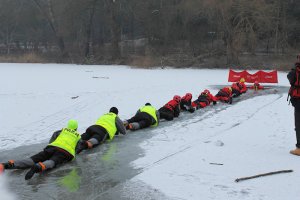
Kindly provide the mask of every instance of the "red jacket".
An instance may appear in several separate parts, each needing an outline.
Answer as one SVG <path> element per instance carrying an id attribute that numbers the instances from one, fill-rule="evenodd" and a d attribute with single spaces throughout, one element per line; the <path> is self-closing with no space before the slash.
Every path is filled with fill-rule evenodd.
<path id="1" fill-rule="evenodd" d="M 177 106 L 179 106 L 178 102 L 175 101 L 175 100 L 170 100 L 166 105 L 165 103 L 164 107 L 170 109 L 168 110 L 174 111 L 175 110 Z"/>
<path id="2" fill-rule="evenodd" d="M 228 88 L 230 87 L 225 87 L 223 88 L 217 93 L 216 98 L 221 101 L 226 102 L 231 104 L 232 102 L 232 91 Z"/>
<path id="3" fill-rule="evenodd" d="M 241 92 L 242 86 L 239 82 L 235 82 L 237 83 L 233 83 L 232 86 L 231 84 L 232 90 L 238 90 L 236 91 Z"/>
<path id="4" fill-rule="evenodd" d="M 216 97 L 210 93 L 209 94 L 208 93 L 206 97 L 209 102 L 210 103 L 214 101 L 217 101 Z M 204 95 L 200 94 L 198 98 L 198 99 L 202 96 Z"/>
<path id="5" fill-rule="evenodd" d="M 226 94 L 227 96 L 231 97 L 232 95 L 232 91 L 227 87 L 225 87 L 221 89 L 220 92 L 222 92 Z"/>
<path id="6" fill-rule="evenodd" d="M 192 97 L 193 96 L 188 96 L 186 95 L 181 98 L 182 101 L 187 101 L 185 102 L 191 101 Z"/>
<path id="7" fill-rule="evenodd" d="M 247 87 L 246 87 L 245 83 L 240 82 L 239 84 L 241 85 L 241 90 L 240 88 L 241 93 L 245 93 L 247 91 Z"/>
<path id="8" fill-rule="evenodd" d="M 195 107 L 199 106 L 202 107 L 202 108 L 207 106 L 211 104 L 211 102 L 216 102 L 217 100 L 217 98 L 213 95 L 209 93 L 208 94 L 202 93 L 198 96 L 198 99 L 194 101 L 193 100 L 192 106 Z"/>

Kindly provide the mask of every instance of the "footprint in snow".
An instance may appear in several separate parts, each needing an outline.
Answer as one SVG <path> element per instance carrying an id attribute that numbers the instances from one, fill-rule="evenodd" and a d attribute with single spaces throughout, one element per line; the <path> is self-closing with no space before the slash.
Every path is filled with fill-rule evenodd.
<path id="1" fill-rule="evenodd" d="M 219 140 L 215 142 L 215 145 L 218 146 L 224 146 L 224 143 L 221 141 Z"/>

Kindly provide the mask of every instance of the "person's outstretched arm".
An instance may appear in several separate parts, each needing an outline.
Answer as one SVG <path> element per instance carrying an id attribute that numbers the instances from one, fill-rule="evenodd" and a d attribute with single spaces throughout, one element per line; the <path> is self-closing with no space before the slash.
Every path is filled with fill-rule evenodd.
<path id="1" fill-rule="evenodd" d="M 117 132 L 119 132 L 124 135 L 126 134 L 126 130 L 123 123 L 119 117 L 116 117 L 116 121 L 115 124 L 116 122 Z"/>

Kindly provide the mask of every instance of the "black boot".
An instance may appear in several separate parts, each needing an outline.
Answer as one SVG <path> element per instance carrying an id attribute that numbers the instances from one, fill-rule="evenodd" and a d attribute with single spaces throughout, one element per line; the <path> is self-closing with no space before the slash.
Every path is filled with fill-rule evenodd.
<path id="1" fill-rule="evenodd" d="M 30 170 L 26 173 L 25 178 L 25 180 L 28 180 L 32 178 L 35 173 L 38 173 L 43 171 L 42 167 L 38 162 L 37 164 L 33 165 Z"/>

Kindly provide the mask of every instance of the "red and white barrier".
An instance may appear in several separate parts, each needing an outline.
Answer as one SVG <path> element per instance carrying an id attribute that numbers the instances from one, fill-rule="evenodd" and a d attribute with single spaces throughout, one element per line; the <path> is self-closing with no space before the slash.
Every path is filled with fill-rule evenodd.
<path id="1" fill-rule="evenodd" d="M 241 78 L 244 78 L 246 82 L 251 83 L 255 83 L 253 82 L 257 81 L 260 83 L 278 83 L 278 79 L 277 70 L 271 71 L 272 72 L 267 72 L 260 70 L 253 74 L 251 74 L 247 71 L 246 70 L 239 72 L 234 71 L 230 69 L 229 71 L 228 82 L 236 82 L 240 81 Z"/>

